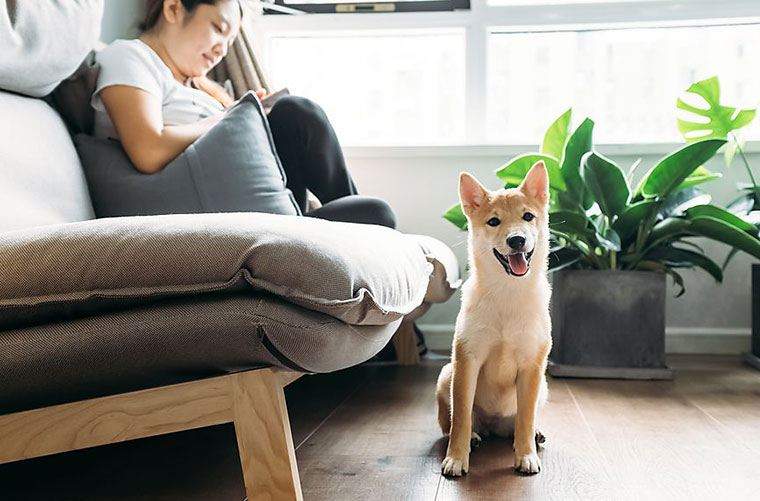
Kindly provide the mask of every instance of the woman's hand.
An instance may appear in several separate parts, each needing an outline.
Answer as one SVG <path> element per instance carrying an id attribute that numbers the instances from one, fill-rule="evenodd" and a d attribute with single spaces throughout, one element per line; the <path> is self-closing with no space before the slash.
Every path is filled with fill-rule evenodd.
<path id="1" fill-rule="evenodd" d="M 255 91 L 255 93 L 259 99 L 261 101 L 265 99 L 266 97 L 270 95 L 266 89 L 262 88 Z"/>

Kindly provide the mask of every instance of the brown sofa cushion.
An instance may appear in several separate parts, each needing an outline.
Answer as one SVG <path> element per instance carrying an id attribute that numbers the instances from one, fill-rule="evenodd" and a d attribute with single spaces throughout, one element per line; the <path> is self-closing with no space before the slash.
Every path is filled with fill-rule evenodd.
<path id="1" fill-rule="evenodd" d="M 177 215 L 113 218 L 24 229 L 0 234 L 0 269 L 4 272 L 0 285 L 0 329 L 43 323 L 113 309 L 131 307 L 164 298 L 207 292 L 253 289 L 268 291 L 302 307 L 328 314 L 352 325 L 384 325 L 399 319 L 423 302 L 433 268 L 417 241 L 394 230 L 379 226 L 335 222 L 310 218 L 259 213 L 223 213 L 219 214 Z"/>
<path id="2" fill-rule="evenodd" d="M 400 321 L 381 326 L 352 326 L 325 314 L 308 310 L 266 293 L 247 293 L 219 294 L 170 299 L 142 307 L 63 322 L 0 332 L 0 414 L 171 384 L 266 366 L 276 366 L 304 372 L 328 372 L 354 365 L 368 359 L 382 348 L 394 333 Z"/>

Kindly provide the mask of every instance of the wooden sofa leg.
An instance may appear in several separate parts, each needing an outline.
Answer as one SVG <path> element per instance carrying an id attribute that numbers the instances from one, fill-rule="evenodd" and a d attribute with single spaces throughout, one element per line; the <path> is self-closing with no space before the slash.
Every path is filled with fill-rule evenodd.
<path id="1" fill-rule="evenodd" d="M 294 448 L 282 384 L 277 376 L 271 370 L 259 370 L 235 374 L 232 378 L 233 418 L 246 490 L 249 501 L 258 500 L 303 500 Z"/>
<path id="2" fill-rule="evenodd" d="M 416 336 L 414 330 L 414 320 L 404 318 L 401 323 L 398 329 L 394 334 L 392 339 L 397 356 L 397 359 L 400 365 L 417 365 L 420 361 L 419 352 L 418 352 Z"/>

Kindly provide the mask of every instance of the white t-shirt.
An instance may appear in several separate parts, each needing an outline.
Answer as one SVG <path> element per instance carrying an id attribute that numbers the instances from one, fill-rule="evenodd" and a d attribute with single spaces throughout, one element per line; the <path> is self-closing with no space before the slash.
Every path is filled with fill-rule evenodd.
<path id="1" fill-rule="evenodd" d="M 126 85 L 136 87 L 153 94 L 161 101 L 163 122 L 165 126 L 193 123 L 199 120 L 224 111 L 222 104 L 205 92 L 182 84 L 175 79 L 171 71 L 156 53 L 146 44 L 138 39 L 131 40 L 116 40 L 97 54 L 96 58 L 101 67 L 96 88 L 90 102 L 95 111 L 94 133 L 96 137 L 106 138 L 110 137 L 118 139 L 118 135 L 100 97 L 100 92 L 103 88 L 114 85 Z"/>

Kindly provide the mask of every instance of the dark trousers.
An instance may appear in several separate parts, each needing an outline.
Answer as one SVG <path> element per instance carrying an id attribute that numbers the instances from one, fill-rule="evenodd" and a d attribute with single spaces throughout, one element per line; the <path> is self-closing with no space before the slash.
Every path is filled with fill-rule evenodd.
<path id="1" fill-rule="evenodd" d="M 287 178 L 287 186 L 292 192 L 302 212 L 307 216 L 339 221 L 381 225 L 396 228 L 396 217 L 388 203 L 378 198 L 359 195 L 356 186 L 349 173 L 336 135 L 324 111 L 315 103 L 305 98 L 294 96 L 285 96 L 276 102 L 269 114 L 268 119 L 277 151 Z M 307 188 L 319 199 L 324 206 L 307 213 Z"/>

